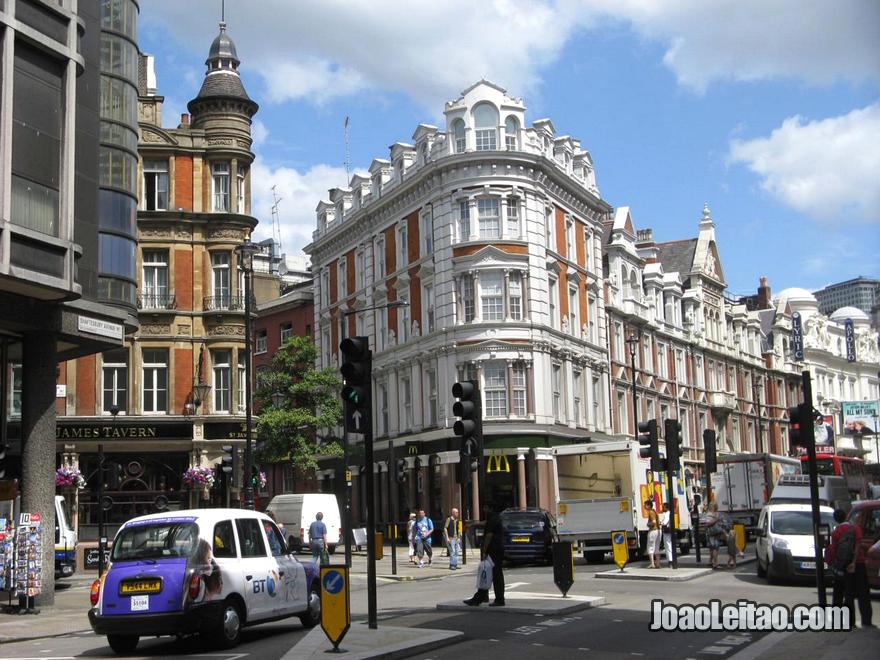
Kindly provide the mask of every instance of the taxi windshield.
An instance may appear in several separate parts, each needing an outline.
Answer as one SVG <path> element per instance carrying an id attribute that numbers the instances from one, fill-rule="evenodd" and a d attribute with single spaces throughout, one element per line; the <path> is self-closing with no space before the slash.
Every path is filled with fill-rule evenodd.
<path id="1" fill-rule="evenodd" d="M 112 561 L 127 561 L 173 557 L 189 557 L 196 549 L 198 542 L 198 528 L 194 522 L 157 521 L 127 526 L 121 530 L 114 541 L 111 556 Z"/>

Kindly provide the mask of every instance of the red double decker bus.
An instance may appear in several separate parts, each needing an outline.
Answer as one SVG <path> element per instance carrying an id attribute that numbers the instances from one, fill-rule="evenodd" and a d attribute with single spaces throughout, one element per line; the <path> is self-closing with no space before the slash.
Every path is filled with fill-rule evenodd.
<path id="1" fill-rule="evenodd" d="M 816 446 L 816 454 L 817 474 L 822 475 L 834 475 L 843 476 L 853 499 L 866 499 L 868 495 L 868 488 L 869 480 L 864 460 L 859 457 L 840 454 L 832 447 L 826 447 Z M 807 454 L 803 453 L 799 456 L 802 463 L 802 472 L 806 475 L 809 471 Z"/>

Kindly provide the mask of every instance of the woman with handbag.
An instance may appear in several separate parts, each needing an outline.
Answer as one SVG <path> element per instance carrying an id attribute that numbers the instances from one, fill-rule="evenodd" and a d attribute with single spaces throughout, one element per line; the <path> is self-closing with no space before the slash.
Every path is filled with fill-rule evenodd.
<path id="1" fill-rule="evenodd" d="M 723 528 L 722 519 L 718 511 L 717 503 L 713 501 L 708 504 L 707 508 L 708 516 L 706 528 L 707 540 L 710 553 L 710 564 L 713 569 L 719 569 L 719 557 L 720 547 L 722 539 L 726 539 L 726 534 Z"/>

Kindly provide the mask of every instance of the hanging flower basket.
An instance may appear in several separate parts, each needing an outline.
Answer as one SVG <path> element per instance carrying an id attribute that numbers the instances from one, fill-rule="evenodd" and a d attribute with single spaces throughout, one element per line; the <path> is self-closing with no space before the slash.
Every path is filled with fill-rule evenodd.
<path id="1" fill-rule="evenodd" d="M 215 477 L 213 469 L 207 467 L 197 466 L 188 469 L 183 473 L 182 478 L 184 486 L 193 489 L 209 490 L 213 485 L 215 481 Z"/>
<path id="2" fill-rule="evenodd" d="M 55 475 L 55 484 L 57 488 L 63 488 L 77 490 L 81 490 L 86 488 L 86 480 L 78 468 L 64 466 L 57 469 Z"/>
<path id="3" fill-rule="evenodd" d="M 267 483 L 267 474 L 263 471 L 259 471 L 257 478 L 257 484 L 260 490 L 265 490 Z"/>

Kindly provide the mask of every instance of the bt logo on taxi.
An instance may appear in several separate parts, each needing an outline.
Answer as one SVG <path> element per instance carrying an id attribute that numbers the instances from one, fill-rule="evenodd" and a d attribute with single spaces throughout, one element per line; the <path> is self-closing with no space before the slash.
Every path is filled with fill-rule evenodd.
<path id="1" fill-rule="evenodd" d="M 254 580 L 253 585 L 253 593 L 267 593 L 274 598 L 277 593 L 277 587 L 280 577 L 277 571 L 272 570 L 265 579 Z"/>

